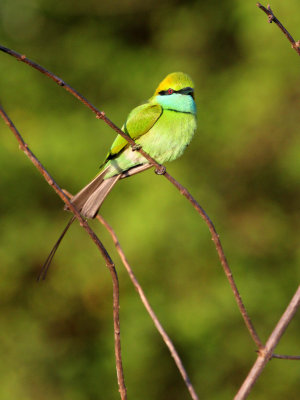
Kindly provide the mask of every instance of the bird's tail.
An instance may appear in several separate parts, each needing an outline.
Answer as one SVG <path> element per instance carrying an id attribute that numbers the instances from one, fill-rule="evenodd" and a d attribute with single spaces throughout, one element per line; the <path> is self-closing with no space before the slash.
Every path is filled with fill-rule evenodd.
<path id="1" fill-rule="evenodd" d="M 81 214 L 83 216 L 87 218 L 94 218 L 103 202 L 115 184 L 120 179 L 121 175 L 117 175 L 107 179 L 103 179 L 103 177 L 108 170 L 102 172 L 97 176 L 87 185 L 71 199 L 72 203 Z M 37 278 L 38 281 L 44 280 L 53 258 L 63 238 L 71 225 L 76 218 L 75 216 L 72 216 L 68 223 L 55 244 L 52 249 L 45 262 Z M 66 205 L 64 209 L 69 209 Z"/>
<path id="2" fill-rule="evenodd" d="M 118 180 L 120 179 L 121 175 L 116 175 L 110 178 L 104 179 L 104 177 L 108 171 L 108 169 L 106 169 L 99 174 L 88 184 L 75 195 L 71 198 L 71 202 L 84 217 L 89 218 L 95 218 L 98 211 L 104 200 Z M 63 209 L 68 210 L 67 205 Z"/>
<path id="3" fill-rule="evenodd" d="M 81 214 L 86 218 L 94 218 L 106 197 L 120 178 L 121 179 L 134 175 L 153 166 L 149 164 L 145 164 L 143 165 L 138 165 L 130 169 L 119 174 L 106 179 L 104 179 L 105 175 L 109 172 L 109 167 L 100 172 L 96 177 L 71 199 L 71 202 Z M 42 268 L 38 276 L 37 281 L 44 280 L 53 258 L 62 240 L 69 228 L 76 218 L 75 216 L 72 216 L 62 233 L 53 247 Z M 64 210 L 68 210 L 67 205 Z"/>
<path id="4" fill-rule="evenodd" d="M 120 174 L 104 179 L 105 175 L 109 172 L 111 167 L 109 166 L 105 169 L 98 175 L 87 185 L 78 193 L 71 199 L 72 204 L 80 211 L 83 216 L 87 218 L 94 218 L 98 212 L 103 202 L 118 180 L 134 175 L 147 169 L 153 166 L 150 164 L 144 164 L 142 165 L 138 165 L 126 171 L 121 171 Z"/>

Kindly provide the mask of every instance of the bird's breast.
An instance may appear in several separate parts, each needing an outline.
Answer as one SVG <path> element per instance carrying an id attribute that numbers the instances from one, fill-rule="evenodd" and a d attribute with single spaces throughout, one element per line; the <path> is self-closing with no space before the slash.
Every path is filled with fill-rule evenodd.
<path id="1" fill-rule="evenodd" d="M 136 142 L 142 145 L 143 149 L 153 157 L 157 162 L 162 163 L 174 160 L 182 155 L 183 151 L 190 142 L 196 129 L 196 119 L 194 114 L 169 110 L 164 110 L 161 116 L 151 129 Z"/>

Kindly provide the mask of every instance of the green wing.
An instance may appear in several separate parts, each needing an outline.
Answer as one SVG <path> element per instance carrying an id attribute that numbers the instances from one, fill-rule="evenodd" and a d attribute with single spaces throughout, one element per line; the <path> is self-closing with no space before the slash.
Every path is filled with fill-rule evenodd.
<path id="1" fill-rule="evenodd" d="M 147 103 L 137 107 L 131 111 L 122 129 L 128 136 L 135 140 L 143 135 L 148 132 L 157 121 L 162 113 L 162 107 L 157 104 Z M 118 156 L 123 150 L 129 146 L 128 142 L 119 134 L 114 141 L 109 152 L 106 157 L 104 162 L 102 166 L 109 160 L 114 158 Z"/>

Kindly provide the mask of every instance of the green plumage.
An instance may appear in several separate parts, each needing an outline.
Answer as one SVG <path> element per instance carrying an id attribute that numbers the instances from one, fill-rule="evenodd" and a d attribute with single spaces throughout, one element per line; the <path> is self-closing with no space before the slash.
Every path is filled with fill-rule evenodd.
<path id="1" fill-rule="evenodd" d="M 161 114 L 153 113 L 153 122 L 152 127 L 141 135 L 134 136 L 141 124 L 140 121 L 134 122 L 130 121 L 130 115 L 128 121 L 132 128 L 126 132 L 149 154 L 160 164 L 170 161 L 172 161 L 181 156 L 186 146 L 190 143 L 196 127 L 195 117 L 191 114 L 165 110 L 161 109 Z M 105 179 L 115 175 L 121 171 L 125 171 L 137 165 L 149 163 L 141 154 L 136 151 L 133 152 L 127 141 L 113 158 L 110 153 L 102 170 L 108 169 L 105 175 Z M 125 141 L 120 135 L 114 142 L 121 142 L 120 138 Z M 151 106 L 148 106 L 149 112 Z"/>
<path id="2" fill-rule="evenodd" d="M 126 134 L 135 140 L 138 145 L 160 164 L 174 160 L 179 157 L 190 142 L 196 129 L 196 108 L 193 96 L 193 83 L 189 77 L 182 73 L 174 73 L 168 75 L 160 84 L 154 94 L 147 103 L 137 107 L 131 111 L 122 129 Z M 119 179 L 148 168 L 150 163 L 137 151 L 133 151 L 131 147 L 123 137 L 118 135 L 113 143 L 98 175 L 72 199 L 72 203 L 81 211 L 82 215 L 88 218 L 94 218 L 107 195 Z"/>
<path id="3" fill-rule="evenodd" d="M 144 104 L 137 107 L 131 111 L 129 115 L 127 120 L 121 129 L 129 136 L 135 140 L 137 139 L 149 131 L 153 126 L 162 113 L 162 109 L 160 105 L 154 104 Z M 110 151 L 107 155 L 103 165 L 110 159 L 115 158 L 124 148 L 129 146 L 128 141 L 120 135 L 118 135 L 112 145 Z"/>

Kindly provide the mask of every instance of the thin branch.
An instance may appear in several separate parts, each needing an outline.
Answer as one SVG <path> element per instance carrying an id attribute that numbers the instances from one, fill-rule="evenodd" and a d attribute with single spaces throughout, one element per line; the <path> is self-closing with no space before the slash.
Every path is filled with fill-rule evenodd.
<path id="1" fill-rule="evenodd" d="M 165 176 L 189 201 L 207 224 L 210 231 L 220 260 L 226 276 L 230 284 L 239 309 L 250 334 L 259 350 L 263 347 L 262 343 L 255 329 L 243 303 L 234 280 L 231 270 L 227 261 L 217 232 L 212 222 L 206 213 L 189 192 L 170 175 L 166 171 L 165 167 L 158 163 L 139 146 L 137 146 L 134 140 L 126 134 L 104 115 L 106 114 L 100 111 L 94 106 L 84 97 L 60 78 L 54 75 L 54 74 L 22 55 L 12 50 L 0 45 L 0 50 L 10 55 L 36 69 L 53 80 L 62 87 L 69 92 L 96 114 L 96 117 L 102 120 L 116 132 L 126 139 L 128 142 L 135 150 L 140 152 L 150 163 L 156 167 L 156 172 Z"/>
<path id="2" fill-rule="evenodd" d="M 274 22 L 279 28 L 291 43 L 291 47 L 300 55 L 300 41 L 295 42 L 293 38 L 287 30 L 275 16 L 269 4 L 266 9 L 264 6 L 259 3 L 256 3 L 257 7 L 259 8 L 268 15 L 268 22 L 270 23 Z"/>
<path id="3" fill-rule="evenodd" d="M 29 59 L 24 55 L 22 55 L 10 49 L 0 45 L 0 50 L 14 57 L 19 61 L 23 62 L 28 65 L 37 70 L 51 79 L 55 82 L 60 86 L 70 93 L 87 107 L 95 114 L 97 119 L 101 119 L 117 133 L 124 137 L 135 150 L 140 152 L 152 165 L 156 166 L 158 173 L 161 171 L 161 165 L 158 163 L 147 153 L 139 146 L 137 146 L 134 140 L 124 132 L 120 129 L 108 118 L 106 116 L 104 112 L 99 110 L 92 104 L 82 95 L 69 85 L 60 78 L 40 65 Z"/>
<path id="4" fill-rule="evenodd" d="M 272 358 L 282 359 L 291 360 L 300 360 L 300 356 L 283 355 L 278 354 L 274 354 L 273 353 Z"/>
<path id="5" fill-rule="evenodd" d="M 198 400 L 198 397 L 194 389 L 186 371 L 182 362 L 170 338 L 160 323 L 145 294 L 137 279 L 134 274 L 122 248 L 114 231 L 112 227 L 106 222 L 102 216 L 98 214 L 96 218 L 97 218 L 110 234 L 121 259 L 128 273 L 130 278 L 142 301 L 154 324 L 161 336 L 169 350 L 182 377 L 188 389 L 193 400 Z"/>
<path id="6" fill-rule="evenodd" d="M 238 392 L 234 399 L 235 400 L 242 400 L 246 399 L 256 381 L 262 372 L 264 368 L 267 363 L 272 357 L 273 351 L 277 345 L 286 329 L 288 325 L 294 316 L 300 304 L 300 285 L 297 290 L 282 316 L 270 336 L 264 348 L 260 350 L 257 359 L 244 382 Z"/>
<path id="7" fill-rule="evenodd" d="M 218 234 L 211 220 L 205 211 L 198 203 L 193 196 L 189 193 L 187 189 L 180 184 L 172 177 L 166 172 L 165 175 L 166 177 L 180 192 L 192 205 L 194 208 L 200 215 L 207 225 L 211 234 L 214 243 L 221 263 L 226 276 L 228 280 L 232 290 L 239 309 L 250 334 L 253 340 L 256 344 L 259 350 L 263 347 L 263 345 L 259 337 L 247 312 L 240 295 L 227 260 Z"/>
<path id="8" fill-rule="evenodd" d="M 110 272 L 112 277 L 113 287 L 113 310 L 114 328 L 115 350 L 116 365 L 119 390 L 122 400 L 126 400 L 127 398 L 126 389 L 123 371 L 121 354 L 120 331 L 119 308 L 119 286 L 117 274 L 113 261 L 102 243 L 88 224 L 82 217 L 78 211 L 70 201 L 68 197 L 56 183 L 54 180 L 37 158 L 31 151 L 28 146 L 24 141 L 21 135 L 11 120 L 6 113 L 0 104 L 0 114 L 3 119 L 15 136 L 19 144 L 20 149 L 22 150 L 43 176 L 48 183 L 55 191 L 68 207 L 79 221 L 80 225 L 84 228 L 90 237 L 96 245 L 101 253 Z"/>

